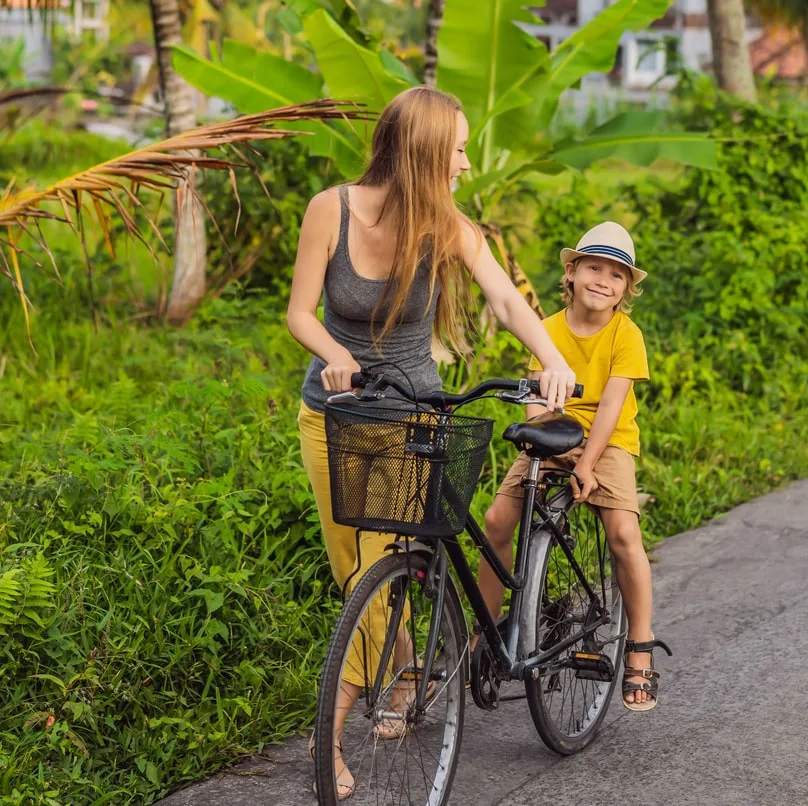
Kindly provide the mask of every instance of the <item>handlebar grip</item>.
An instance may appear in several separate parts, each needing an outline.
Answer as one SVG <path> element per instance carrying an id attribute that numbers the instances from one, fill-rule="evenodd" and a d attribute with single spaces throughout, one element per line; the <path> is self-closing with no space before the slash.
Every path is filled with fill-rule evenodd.
<path id="1" fill-rule="evenodd" d="M 351 377 L 351 388 L 364 388 L 372 381 L 372 376 L 368 371 L 363 370 L 357 373 L 353 373 Z"/>
<path id="2" fill-rule="evenodd" d="M 584 387 L 583 384 L 577 383 L 574 387 L 573 391 L 570 397 L 573 398 L 583 398 Z M 529 382 L 531 391 L 537 396 L 541 396 L 540 384 L 538 380 L 533 380 Z"/>

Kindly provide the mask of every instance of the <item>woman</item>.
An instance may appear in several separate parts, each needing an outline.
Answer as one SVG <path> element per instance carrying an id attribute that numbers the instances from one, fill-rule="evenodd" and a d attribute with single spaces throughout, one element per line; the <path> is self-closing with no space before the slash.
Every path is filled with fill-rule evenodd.
<path id="1" fill-rule="evenodd" d="M 356 529 L 335 524 L 332 519 L 323 411 L 327 395 L 351 389 L 351 374 L 385 360 L 384 372 L 403 380 L 399 367 L 420 394 L 442 387 L 430 347 L 433 333 L 461 353 L 469 351 L 465 333 L 472 279 L 479 285 L 498 320 L 542 362 L 541 390 L 552 405 L 562 405 L 573 389 L 575 377 L 545 331 L 543 325 L 494 258 L 478 228 L 455 207 L 451 188 L 462 172 L 470 168 L 465 149 L 470 130 L 458 100 L 436 90 L 417 86 L 396 96 L 382 112 L 375 131 L 369 166 L 357 183 L 325 191 L 312 198 L 302 223 L 287 318 L 289 332 L 314 355 L 305 378 L 299 419 L 303 461 L 315 495 L 329 559 L 337 584 L 357 583 L 360 574 L 382 556 L 389 536 L 363 534 L 357 559 Z M 334 737 L 339 798 L 352 795 L 354 780 L 341 758 L 340 729 Z M 361 692 L 362 676 L 345 673 L 341 713 L 347 714 Z M 396 657 L 404 655 L 408 641 L 405 633 L 396 646 Z M 320 323 L 316 310 L 325 291 L 324 320 Z M 381 739 L 399 735 L 394 724 Z"/>

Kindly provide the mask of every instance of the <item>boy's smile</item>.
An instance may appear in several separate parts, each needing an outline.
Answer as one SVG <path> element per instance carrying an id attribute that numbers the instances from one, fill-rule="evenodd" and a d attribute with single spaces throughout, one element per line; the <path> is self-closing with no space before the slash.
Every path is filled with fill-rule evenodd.
<path id="1" fill-rule="evenodd" d="M 618 263 L 599 256 L 587 256 L 576 261 L 575 265 L 567 264 L 566 270 L 568 279 L 573 283 L 574 304 L 580 304 L 587 312 L 598 313 L 613 310 L 622 300 L 627 288 L 626 269 Z"/>

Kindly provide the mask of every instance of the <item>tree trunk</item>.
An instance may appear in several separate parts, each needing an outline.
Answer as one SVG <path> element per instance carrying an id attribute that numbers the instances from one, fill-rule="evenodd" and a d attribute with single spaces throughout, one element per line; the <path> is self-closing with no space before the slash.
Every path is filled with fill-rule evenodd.
<path id="1" fill-rule="evenodd" d="M 719 88 L 750 102 L 757 101 L 756 92 L 745 35 L 745 14 L 742 0 L 707 0 L 712 45 L 714 70 Z"/>
<path id="2" fill-rule="evenodd" d="M 204 296 L 206 289 L 206 238 L 204 209 L 196 194 L 194 170 L 189 169 L 175 194 L 174 206 L 175 216 L 174 275 L 166 315 L 169 321 L 180 323 L 186 320 Z M 177 0 L 149 0 L 152 18 L 160 82 L 165 107 L 166 129 L 169 137 L 197 127 L 192 88 L 174 71 L 171 62 L 171 44 L 181 44 L 181 21 Z"/>
<path id="3" fill-rule="evenodd" d="M 430 0 L 427 15 L 425 50 L 424 71 L 423 80 L 425 85 L 435 88 L 437 79 L 437 40 L 444 13 L 445 0 Z"/>

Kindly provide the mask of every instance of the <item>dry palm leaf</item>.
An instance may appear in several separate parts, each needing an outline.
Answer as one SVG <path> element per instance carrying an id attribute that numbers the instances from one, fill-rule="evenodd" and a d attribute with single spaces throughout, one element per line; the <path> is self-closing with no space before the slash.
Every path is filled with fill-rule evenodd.
<path id="1" fill-rule="evenodd" d="M 528 277 L 517 261 L 514 255 L 507 246 L 504 235 L 498 226 L 489 222 L 480 225 L 485 237 L 490 240 L 499 252 L 500 260 L 517 289 L 524 297 L 533 310 L 543 319 L 547 317 L 542 307 L 537 293 Z M 478 330 L 483 335 L 487 342 L 492 342 L 498 329 L 498 322 L 487 302 L 483 307 L 480 316 Z"/>
<path id="2" fill-rule="evenodd" d="M 367 120 L 369 114 L 354 103 L 319 100 L 207 125 L 147 146 L 63 179 L 43 190 L 31 188 L 14 192 L 14 179 L 0 195 L 0 272 L 11 280 L 20 296 L 28 328 L 28 301 L 24 291 L 20 268 L 20 256 L 25 257 L 40 269 L 48 271 L 39 261 L 22 249 L 19 239 L 20 233 L 28 234 L 48 257 L 52 273 L 58 278 L 59 274 L 54 255 L 48 247 L 40 227 L 41 220 L 60 221 L 70 226 L 80 238 L 84 234 L 83 214 L 87 214 L 100 224 L 108 249 L 114 253 L 111 231 L 112 216 L 117 215 L 129 235 L 141 241 L 152 251 L 144 236 L 143 227 L 150 229 L 165 246 L 156 224 L 148 214 L 139 196 L 143 190 L 164 194 L 182 185 L 182 192 L 194 192 L 194 182 L 186 181 L 197 167 L 228 171 L 236 197 L 235 167 L 250 166 L 243 154 L 236 148 L 237 144 L 290 137 L 306 132 L 275 128 L 276 124 L 313 120 Z M 222 155 L 211 155 L 204 152 L 220 150 Z"/>
<path id="3" fill-rule="evenodd" d="M 544 319 L 546 315 L 541 306 L 538 295 L 528 277 L 518 263 L 514 255 L 508 248 L 501 230 L 498 226 L 489 222 L 480 224 L 484 236 L 495 244 L 499 252 L 501 260 L 514 284 L 540 318 Z"/>

